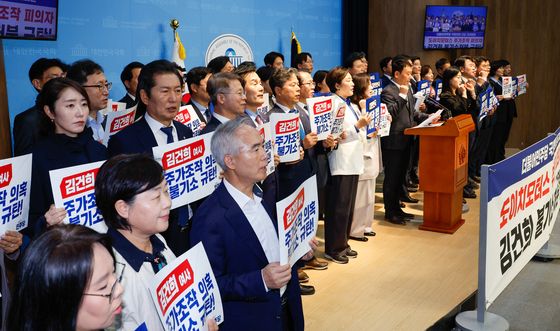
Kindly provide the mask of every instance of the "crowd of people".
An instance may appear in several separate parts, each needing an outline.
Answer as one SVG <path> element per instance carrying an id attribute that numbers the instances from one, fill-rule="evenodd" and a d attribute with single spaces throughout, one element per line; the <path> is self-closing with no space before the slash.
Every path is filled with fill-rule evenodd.
<path id="1" fill-rule="evenodd" d="M 264 66 L 258 68 L 253 62 L 243 62 L 235 68 L 226 56 L 213 59 L 206 67 L 182 68 L 164 59 L 144 64 L 135 61 L 125 66 L 120 77 L 127 92 L 120 101 L 137 108 L 136 121 L 110 138 L 106 148 L 101 142 L 106 128 L 106 111 L 112 84 L 105 76 L 102 66 L 87 58 L 66 66 L 61 60 L 40 58 L 29 68 L 29 80 L 39 94 L 33 107 L 17 115 L 14 122 L 14 155 L 33 154 L 29 223 L 22 233 L 7 231 L 0 240 L 0 248 L 8 259 L 17 260 L 19 267 L 10 302 L 10 293 L 3 274 L 2 305 L 3 326 L 10 330 L 68 329 L 97 330 L 111 327 L 132 331 L 143 325 L 148 330 L 164 329 L 148 291 L 155 273 L 196 244 L 203 242 L 221 294 L 225 320 L 219 327 L 225 330 L 257 329 L 302 330 L 304 326 L 301 296 L 315 293 L 305 269 L 327 270 L 328 262 L 315 256 L 318 240 L 312 240 L 307 254 L 292 267 L 280 264 L 275 204 L 293 193 L 304 181 L 316 175 L 320 218 L 324 220 L 325 260 L 345 265 L 359 253 L 350 246 L 351 240 L 366 242 L 376 235 L 373 227 L 376 177 L 384 171 L 383 198 L 385 221 L 403 226 L 415 216 L 404 211 L 405 203 L 419 203 L 410 194 L 418 189 L 418 140 L 403 133 L 439 109 L 443 109 L 442 119 L 463 114 L 471 115 L 477 129 L 469 136 L 468 171 L 470 180 L 463 193 L 464 198 L 475 198 L 482 164 L 504 160 L 506 143 L 516 111 L 514 100 L 501 97 L 501 77 L 512 74 L 508 61 L 465 56 L 453 60 L 441 59 L 435 63 L 435 71 L 415 56 L 399 55 L 382 59 L 379 64 L 382 87 L 381 100 L 387 107 L 391 124 L 389 135 L 384 137 L 365 133 L 373 117 L 365 110 L 365 100 L 374 95 L 365 53 L 350 53 L 343 66 L 314 72 L 312 54 L 299 53 L 294 68 L 285 68 L 283 54 L 272 51 L 264 57 Z M 203 135 L 212 132 L 211 152 L 222 170 L 222 183 L 208 197 L 173 210 L 162 166 L 153 159 L 152 148 L 193 137 L 193 130 L 175 120 L 187 88 L 192 106 L 200 120 Z M 99 170 L 95 184 L 96 205 L 108 228 L 106 235 L 78 225 L 61 225 L 68 211 L 55 207 L 48 171 L 107 159 Z M 267 158 L 257 126 L 267 123 L 271 113 L 297 114 L 302 128 L 299 160 L 282 164 L 275 154 L 275 172 L 266 175 Z M 321 140 L 311 129 L 307 98 L 328 95 L 346 104 L 342 135 Z M 490 86 L 501 103 L 480 120 L 478 95 Z M 419 80 L 433 81 L 430 96 L 415 110 L 415 94 Z M 439 102 L 435 98 L 435 80 L 444 82 Z M 257 111 L 265 102 L 267 92 L 271 109 L 266 113 Z M 211 330 L 219 326 L 212 320 L 207 321 Z"/>

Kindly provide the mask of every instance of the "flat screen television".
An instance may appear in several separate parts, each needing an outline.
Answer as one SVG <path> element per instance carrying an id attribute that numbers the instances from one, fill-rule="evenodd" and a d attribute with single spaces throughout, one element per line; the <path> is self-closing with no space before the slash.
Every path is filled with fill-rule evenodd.
<path id="1" fill-rule="evenodd" d="M 0 38 L 5 39 L 22 39 L 45 40 L 56 40 L 57 36 L 58 0 L 0 0 Z"/>
<path id="2" fill-rule="evenodd" d="M 424 36 L 424 49 L 453 49 L 476 48 L 483 48 L 486 26 L 487 10 L 487 6 L 442 6 L 428 5 L 426 8 Z"/>

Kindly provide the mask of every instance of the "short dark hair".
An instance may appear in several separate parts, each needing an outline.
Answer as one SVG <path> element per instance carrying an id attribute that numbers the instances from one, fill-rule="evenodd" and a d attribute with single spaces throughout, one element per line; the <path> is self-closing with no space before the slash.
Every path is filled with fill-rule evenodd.
<path id="1" fill-rule="evenodd" d="M 215 74 L 210 77 L 207 84 L 207 91 L 210 97 L 213 104 L 216 105 L 217 103 L 217 94 L 222 92 L 223 90 L 228 89 L 230 85 L 230 81 L 235 81 L 235 80 L 239 81 L 242 86 L 244 86 L 244 81 L 238 74 L 232 73 L 221 72 Z"/>
<path id="2" fill-rule="evenodd" d="M 405 67 L 411 67 L 410 58 L 404 55 L 396 55 L 392 60 L 392 71 L 394 76 L 396 72 L 402 73 L 402 72 Z"/>
<path id="3" fill-rule="evenodd" d="M 272 51 L 265 55 L 264 60 L 265 65 L 270 66 L 272 66 L 276 58 L 279 57 L 284 61 L 284 55 L 278 52 Z"/>
<path id="4" fill-rule="evenodd" d="M 121 199 L 128 204 L 133 203 L 137 195 L 147 191 L 159 185 L 164 179 L 164 172 L 162 166 L 151 157 L 145 154 L 121 154 L 111 158 L 102 165 L 98 172 L 95 183 L 95 190 L 96 204 L 106 223 L 109 228 L 131 230 L 129 222 L 118 214 L 115 208 L 115 203 Z"/>
<path id="5" fill-rule="evenodd" d="M 284 85 L 291 77 L 293 75 L 297 77 L 297 70 L 294 68 L 282 68 L 274 71 L 269 81 L 269 84 L 272 91 L 275 96 L 276 93 L 275 88 L 278 87 L 282 88 Z"/>
<path id="6" fill-rule="evenodd" d="M 486 62 L 490 62 L 489 58 L 488 58 L 484 56 L 476 56 L 475 58 L 474 56 L 474 61 L 477 67 L 480 66 L 481 63 Z"/>
<path id="7" fill-rule="evenodd" d="M 319 70 L 313 75 L 313 79 L 315 83 L 315 92 L 318 92 L 320 88 L 318 85 L 323 82 L 328 73 L 328 71 L 324 70 Z"/>
<path id="8" fill-rule="evenodd" d="M 40 129 L 41 133 L 48 134 L 54 132 L 55 128 L 54 124 L 44 112 L 43 110 L 46 105 L 52 113 L 56 115 L 55 102 L 60 98 L 61 92 L 68 88 L 72 88 L 82 95 L 86 100 L 88 104 L 88 109 L 90 108 L 89 99 L 86 90 L 79 84 L 75 81 L 67 78 L 59 77 L 50 80 L 44 85 L 37 98 L 37 104 L 41 112 L 41 125 Z"/>
<path id="9" fill-rule="evenodd" d="M 450 61 L 446 58 L 441 58 L 435 62 L 435 66 L 437 70 L 439 70 L 443 69 L 443 66 L 448 63 L 450 64 Z"/>
<path id="10" fill-rule="evenodd" d="M 302 52 L 298 54 L 297 54 L 295 58 L 295 62 L 294 66 L 295 65 L 297 69 L 297 65 L 299 64 L 301 64 L 306 61 L 307 61 L 308 58 L 312 58 L 312 56 L 310 53 L 306 52 Z"/>
<path id="11" fill-rule="evenodd" d="M 145 65 L 137 61 L 135 61 L 130 63 L 125 66 L 121 73 L 120 78 L 124 85 L 125 81 L 130 81 L 132 78 L 132 70 L 138 68 L 142 69 Z"/>
<path id="12" fill-rule="evenodd" d="M 138 83 L 136 95 L 136 99 L 138 100 L 137 109 L 137 114 L 145 114 L 146 110 L 146 106 L 140 97 L 141 90 L 145 91 L 148 97 L 152 96 L 151 95 L 151 89 L 156 85 L 155 78 L 156 76 L 162 74 L 174 74 L 178 79 L 182 87 L 183 85 L 183 81 L 181 76 L 177 70 L 175 64 L 167 60 L 157 60 L 149 63 L 144 66 L 141 71 L 138 79 Z"/>
<path id="13" fill-rule="evenodd" d="M 80 60 L 73 63 L 68 70 L 66 77 L 75 81 L 82 85 L 86 83 L 87 79 L 87 76 L 98 73 L 103 73 L 104 71 L 100 65 L 93 61 L 88 59 L 83 59 L 85 60 Z"/>
<path id="14" fill-rule="evenodd" d="M 450 80 L 456 76 L 460 73 L 460 71 L 458 67 L 453 66 L 448 68 L 443 72 L 442 79 L 442 90 L 443 92 L 450 91 Z"/>
<path id="15" fill-rule="evenodd" d="M 502 60 L 495 60 L 490 63 L 491 68 L 490 69 L 489 76 L 491 77 L 495 75 L 497 70 L 500 68 L 503 68 L 509 64 L 509 62 Z"/>
<path id="16" fill-rule="evenodd" d="M 464 55 L 455 59 L 454 63 L 452 64 L 456 67 L 461 68 L 461 67 L 465 67 L 466 60 L 470 60 L 470 61 L 474 62 L 474 60 L 471 56 L 465 55 Z"/>
<path id="17" fill-rule="evenodd" d="M 207 66 L 210 70 L 213 73 L 219 73 L 225 66 L 230 60 L 228 56 L 218 56 L 210 61 L 207 65 Z"/>
<path id="18" fill-rule="evenodd" d="M 363 52 L 351 52 L 346 58 L 345 63 L 345 67 L 348 68 L 352 68 L 353 64 L 354 61 L 362 59 L 366 59 L 366 54 Z"/>
<path id="19" fill-rule="evenodd" d="M 245 61 L 238 65 L 236 69 L 232 72 L 242 77 L 252 72 L 256 72 L 257 68 L 255 63 L 250 61 Z"/>
<path id="20" fill-rule="evenodd" d="M 413 55 L 415 56 L 410 56 L 410 60 L 413 62 L 417 60 L 420 60 L 420 57 L 418 56 Z"/>
<path id="21" fill-rule="evenodd" d="M 211 71 L 206 67 L 198 66 L 200 67 L 195 67 L 189 70 L 186 75 L 186 80 L 189 90 L 191 90 L 190 86 L 193 84 L 199 86 L 201 81 L 209 74 L 211 74 Z"/>
<path id="22" fill-rule="evenodd" d="M 350 70 L 346 67 L 337 66 L 329 71 L 326 77 L 326 83 L 332 93 L 336 93 L 336 83 L 340 84 L 345 77 L 346 77 Z"/>
<path id="23" fill-rule="evenodd" d="M 276 69 L 268 66 L 263 66 L 259 68 L 258 68 L 256 72 L 257 74 L 263 82 L 269 80 L 275 70 Z"/>
<path id="24" fill-rule="evenodd" d="M 379 63 L 380 69 L 382 72 L 383 70 L 383 68 L 387 67 L 388 63 L 392 61 L 392 57 L 387 56 L 387 57 L 382 58 Z"/>
<path id="25" fill-rule="evenodd" d="M 60 60 L 56 58 L 49 59 L 47 58 L 40 58 L 33 63 L 30 68 L 28 73 L 30 82 L 36 79 L 41 79 L 44 72 L 53 67 L 59 67 L 64 73 L 67 69 L 67 65 Z"/>
<path id="26" fill-rule="evenodd" d="M 420 76 L 421 78 L 425 76 L 431 69 L 431 66 L 426 64 L 424 65 L 422 65 L 420 72 Z"/>
<path id="27" fill-rule="evenodd" d="M 109 237 L 105 234 L 101 234 L 89 228 L 79 225 L 68 224 L 53 226 L 30 244 L 25 253 L 20 263 L 15 284 L 13 300 L 8 314 L 7 329 L 12 330 L 75 330 L 79 308 L 93 272 L 94 256 L 94 244 L 101 244 L 115 260 Z"/>

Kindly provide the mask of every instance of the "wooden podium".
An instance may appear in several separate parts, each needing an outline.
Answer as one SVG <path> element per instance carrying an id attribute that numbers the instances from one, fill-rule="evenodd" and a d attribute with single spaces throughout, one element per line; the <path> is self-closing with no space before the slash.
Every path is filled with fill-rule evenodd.
<path id="1" fill-rule="evenodd" d="M 418 228 L 425 230 L 453 234 L 465 221 L 461 218 L 462 210 L 462 193 L 468 179 L 468 156 L 469 132 L 475 129 L 471 115 L 465 114 L 450 119 L 443 125 L 438 127 L 416 128 L 405 129 L 405 135 L 418 135 L 420 140 L 419 159 L 419 176 L 420 180 L 419 189 L 424 192 L 423 224 Z"/>

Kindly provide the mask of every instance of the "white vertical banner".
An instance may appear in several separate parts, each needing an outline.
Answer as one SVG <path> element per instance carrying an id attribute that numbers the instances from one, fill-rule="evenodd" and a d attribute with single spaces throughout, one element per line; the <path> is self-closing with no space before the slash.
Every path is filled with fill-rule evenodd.
<path id="1" fill-rule="evenodd" d="M 71 224 L 77 224 L 89 227 L 101 233 L 107 232 L 107 227 L 102 216 L 99 212 L 96 206 L 95 191 L 95 179 L 99 169 L 105 161 L 96 162 L 49 171 L 54 202 L 56 208 L 65 208 L 67 215 L 63 222 Z"/>
<path id="2" fill-rule="evenodd" d="M 107 115 L 105 133 L 102 142 L 106 147 L 111 136 L 117 133 L 133 123 L 135 119 L 136 107 L 138 106 L 134 106 L 128 109 L 118 111 L 110 112 Z"/>
<path id="3" fill-rule="evenodd" d="M 0 227 L 0 235 L 3 235 L 7 230 L 19 231 L 27 227 L 30 202 L 31 179 L 32 163 L 32 154 L 29 154 L 21 156 L 0 160 L 0 216 L 1 220 Z"/>
<path id="4" fill-rule="evenodd" d="M 171 331 L 180 330 L 208 330 L 207 319 L 212 318 L 218 323 L 223 322 L 224 318 L 222 303 L 217 283 L 202 242 L 198 244 L 167 265 L 155 275 L 150 290 L 151 295 L 165 330 Z"/>
<path id="5" fill-rule="evenodd" d="M 327 139 L 328 135 L 331 133 L 331 129 L 333 120 L 333 103 L 334 101 L 332 96 L 319 96 L 321 97 L 308 98 L 306 101 L 309 112 L 310 126 L 312 132 L 316 132 L 319 141 Z"/>
<path id="6" fill-rule="evenodd" d="M 299 114 L 288 114 L 272 113 L 270 115 L 270 119 L 269 123 L 271 124 L 274 137 L 274 145 L 276 154 L 280 157 L 280 162 L 292 162 L 300 159 L 300 154 L 299 150 L 300 146 L 300 127 Z"/>

